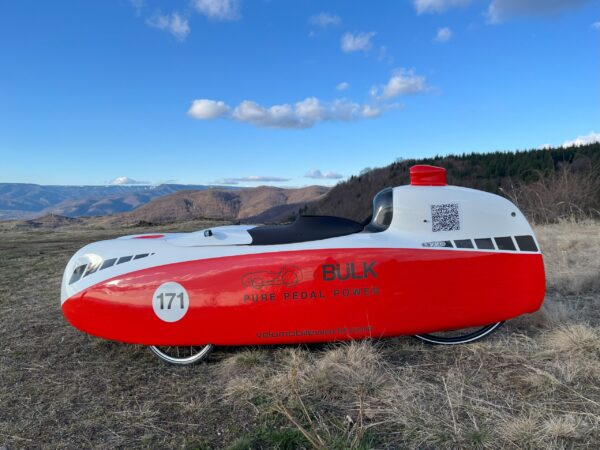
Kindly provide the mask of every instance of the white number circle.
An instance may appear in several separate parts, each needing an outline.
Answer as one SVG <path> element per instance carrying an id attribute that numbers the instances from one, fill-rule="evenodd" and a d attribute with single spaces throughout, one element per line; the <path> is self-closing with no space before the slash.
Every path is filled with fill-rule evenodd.
<path id="1" fill-rule="evenodd" d="M 187 312 L 189 307 L 189 297 L 185 288 L 178 283 L 174 282 L 166 282 L 159 286 L 154 293 L 152 300 L 153 309 L 158 318 L 166 322 L 175 322 L 183 318 Z"/>

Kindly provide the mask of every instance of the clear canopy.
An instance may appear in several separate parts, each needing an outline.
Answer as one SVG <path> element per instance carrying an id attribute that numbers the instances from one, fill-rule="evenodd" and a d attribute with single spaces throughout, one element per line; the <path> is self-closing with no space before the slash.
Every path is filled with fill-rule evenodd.
<path id="1" fill-rule="evenodd" d="M 384 231 L 389 227 L 392 221 L 393 213 L 393 189 L 390 187 L 382 190 L 376 194 L 373 200 L 373 212 L 371 221 L 367 227 L 367 230 L 373 232 Z"/>

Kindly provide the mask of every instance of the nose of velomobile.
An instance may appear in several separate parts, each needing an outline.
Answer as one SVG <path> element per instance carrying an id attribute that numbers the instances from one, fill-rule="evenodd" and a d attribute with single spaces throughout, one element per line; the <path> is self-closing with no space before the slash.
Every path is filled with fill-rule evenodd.
<path id="1" fill-rule="evenodd" d="M 101 257 L 95 253 L 89 247 L 91 246 L 85 246 L 73 255 L 67 264 L 63 273 L 61 284 L 61 306 L 64 306 L 66 301 L 82 289 L 81 285 L 83 281 L 83 276 L 88 272 L 96 265 L 101 264 Z"/>
<path id="2" fill-rule="evenodd" d="M 131 272 L 145 269 L 154 265 L 158 256 L 163 254 L 165 249 L 165 240 L 178 235 L 174 233 L 167 235 L 141 235 L 127 236 L 115 239 L 95 242 L 87 245 L 79 250 L 71 257 L 66 266 L 61 280 L 61 307 L 64 317 L 71 325 L 80 330 L 91 334 L 100 335 L 98 329 L 99 324 L 111 324 L 119 318 L 114 317 L 112 309 L 106 307 L 106 298 L 101 301 L 88 294 L 96 288 L 110 280 L 114 280 Z"/>
<path id="3" fill-rule="evenodd" d="M 101 262 L 101 257 L 97 254 L 97 250 L 93 244 L 82 248 L 72 256 L 66 266 L 62 277 L 61 286 L 61 307 L 64 317 L 69 323 L 77 328 L 76 318 L 74 315 L 74 307 L 78 303 L 76 299 L 85 291 L 86 286 L 83 277 L 87 271 L 91 270 Z"/>
<path id="4" fill-rule="evenodd" d="M 108 241 L 90 244 L 82 248 L 73 255 L 67 264 L 64 271 L 61 284 L 61 305 L 64 305 L 66 301 L 82 291 L 86 288 L 106 277 L 101 277 L 99 271 L 105 267 L 107 262 L 111 260 Z"/>
<path id="5" fill-rule="evenodd" d="M 77 297 L 92 285 L 130 271 L 146 267 L 152 258 L 151 257 L 157 253 L 165 238 L 178 235 L 174 233 L 167 235 L 160 234 L 125 236 L 120 238 L 92 243 L 85 246 L 76 252 L 66 265 L 61 284 L 61 303 L 64 311 L 64 305 L 69 299 Z"/>

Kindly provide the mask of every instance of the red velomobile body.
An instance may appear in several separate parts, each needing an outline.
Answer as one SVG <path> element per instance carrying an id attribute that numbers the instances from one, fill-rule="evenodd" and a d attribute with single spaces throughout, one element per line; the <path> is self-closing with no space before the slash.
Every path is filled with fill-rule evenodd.
<path id="1" fill-rule="evenodd" d="M 475 190 L 446 186 L 444 169 L 415 166 L 411 185 L 386 189 L 375 197 L 372 221 L 366 226 L 345 219 L 326 217 L 302 217 L 290 226 L 237 226 L 219 227 L 194 233 L 134 236 L 90 244 L 77 252 L 66 267 L 62 288 L 62 308 L 67 320 L 78 329 L 106 339 L 155 346 L 242 345 L 328 341 L 427 333 L 491 324 L 538 310 L 546 293 L 542 256 L 530 226 L 515 206 L 504 198 Z"/>

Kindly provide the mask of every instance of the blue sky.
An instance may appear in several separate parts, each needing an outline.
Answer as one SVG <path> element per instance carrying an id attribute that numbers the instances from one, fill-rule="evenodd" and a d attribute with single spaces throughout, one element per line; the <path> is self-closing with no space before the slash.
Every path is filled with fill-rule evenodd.
<path id="1" fill-rule="evenodd" d="M 0 182 L 31 182 L 43 184 L 105 184 L 118 177 L 150 182 L 268 184 L 295 186 L 317 183 L 330 185 L 367 167 L 383 166 L 397 159 L 461 152 L 523 149 L 600 138 L 600 2 L 591 0 L 413 0 L 397 1 L 186 0 L 4 1 L 0 5 Z"/>

